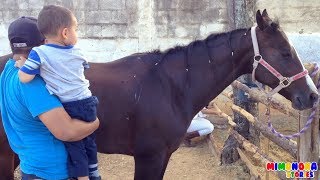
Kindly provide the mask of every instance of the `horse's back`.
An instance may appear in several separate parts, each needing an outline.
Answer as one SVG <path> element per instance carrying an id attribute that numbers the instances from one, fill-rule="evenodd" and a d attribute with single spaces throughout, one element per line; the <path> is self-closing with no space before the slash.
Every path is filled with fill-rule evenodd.
<path id="1" fill-rule="evenodd" d="M 12 58 L 12 54 L 7 54 L 9 55 L 1 56 L 0 59 L 0 72 L 2 72 L 6 63 L 9 58 Z M 7 141 L 6 138 L 6 136 L 3 128 L 2 119 L 0 115 L 0 141 L 1 143 L 5 141 Z M 1 144 L 0 144 L 1 147 L 3 145 Z"/>
<path id="2" fill-rule="evenodd" d="M 6 63 L 9 58 L 12 58 L 13 55 L 11 54 L 7 54 L 9 55 L 1 56 L 0 59 L 0 72 L 2 72 L 2 70 L 3 70 Z"/>

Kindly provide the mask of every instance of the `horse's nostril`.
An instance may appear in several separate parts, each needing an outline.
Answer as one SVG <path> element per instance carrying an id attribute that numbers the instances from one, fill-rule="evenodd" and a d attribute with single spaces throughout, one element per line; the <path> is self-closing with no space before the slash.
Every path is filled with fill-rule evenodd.
<path id="1" fill-rule="evenodd" d="M 313 102 L 317 102 L 319 97 L 320 96 L 316 93 L 311 93 L 310 98 Z"/>

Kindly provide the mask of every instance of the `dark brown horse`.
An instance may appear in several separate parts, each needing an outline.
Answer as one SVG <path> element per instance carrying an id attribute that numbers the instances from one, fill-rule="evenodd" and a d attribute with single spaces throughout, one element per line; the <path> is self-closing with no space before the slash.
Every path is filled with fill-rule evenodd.
<path id="1" fill-rule="evenodd" d="M 100 100 L 98 115 L 101 121 L 100 127 L 97 133 L 97 141 L 99 152 L 123 154 L 134 156 L 135 164 L 135 180 L 162 179 L 170 156 L 179 146 L 194 115 L 218 95 L 233 81 L 241 75 L 251 73 L 254 53 L 252 45 L 251 32 L 247 29 L 239 29 L 226 33 L 211 35 L 204 40 L 193 42 L 185 47 L 176 47 L 165 52 L 153 52 L 136 54 L 108 63 L 92 63 L 86 75 L 91 83 L 91 90 Z M 258 26 L 256 31 L 262 57 L 285 77 L 290 77 L 304 71 L 303 66 L 296 53 L 284 33 L 276 23 L 272 22 L 265 11 L 261 14 L 258 10 L 256 17 Z M 297 109 L 304 109 L 311 108 L 318 99 L 318 94 L 309 76 L 304 76 L 280 91 L 283 96 L 292 101 L 293 106 Z M 13 165 L 15 155 L 11 152 L 2 129 L 1 130 L 0 174 L 1 180 L 5 177 L 12 180 L 12 172 L 17 164 Z M 274 88 L 279 84 L 279 80 L 260 64 L 256 70 L 257 80 Z M 3 67 L 4 61 L 1 61 Z"/>

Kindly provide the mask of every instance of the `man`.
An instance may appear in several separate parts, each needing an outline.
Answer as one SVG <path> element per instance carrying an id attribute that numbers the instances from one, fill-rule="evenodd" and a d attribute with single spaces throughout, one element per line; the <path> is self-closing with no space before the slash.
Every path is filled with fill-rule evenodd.
<path id="1" fill-rule="evenodd" d="M 21 17 L 10 24 L 8 32 L 8 36 L 13 54 L 13 59 L 9 59 L 0 77 L 0 101 L 2 120 L 5 131 L 11 148 L 19 156 L 22 175 L 22 179 L 67 179 L 67 156 L 65 148 L 61 141 L 78 141 L 89 135 L 97 129 L 99 125 L 98 119 L 90 123 L 71 118 L 63 108 L 57 97 L 49 94 L 43 81 L 40 76 L 35 77 L 33 81 L 25 84 L 19 81 L 18 73 L 18 69 L 14 66 L 16 61 L 22 57 L 26 58 L 32 48 L 43 43 L 45 40 L 37 28 L 37 23 L 36 19 L 28 17 Z"/>
<path id="2" fill-rule="evenodd" d="M 205 118 L 207 115 L 203 113 L 209 112 L 207 107 L 205 107 L 195 115 L 190 124 L 187 130 L 187 132 L 184 140 L 184 144 L 190 147 L 195 145 L 193 144 L 192 143 L 192 139 L 197 137 L 204 136 L 210 134 L 214 130 L 214 126 L 213 125 L 210 121 Z"/>

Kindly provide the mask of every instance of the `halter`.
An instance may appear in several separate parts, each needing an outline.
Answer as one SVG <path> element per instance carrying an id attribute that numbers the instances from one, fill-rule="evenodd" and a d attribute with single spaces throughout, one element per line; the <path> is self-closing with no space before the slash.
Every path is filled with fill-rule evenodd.
<path id="1" fill-rule="evenodd" d="M 254 51 L 255 55 L 254 56 L 253 69 L 252 76 L 252 80 L 259 88 L 262 91 L 267 94 L 267 105 L 266 103 L 267 108 L 266 115 L 267 116 L 268 126 L 275 135 L 282 138 L 291 139 L 297 137 L 298 137 L 307 130 L 310 126 L 314 118 L 315 112 L 315 108 L 313 108 L 313 111 L 309 117 L 307 122 L 305 126 L 299 132 L 292 135 L 284 135 L 276 131 L 273 127 L 271 122 L 270 113 L 270 105 L 271 97 L 282 89 L 288 87 L 292 82 L 297 80 L 307 75 L 308 75 L 308 71 L 305 69 L 301 72 L 291 77 L 285 77 L 283 76 L 269 64 L 263 59 L 259 52 L 259 49 L 257 40 L 256 31 L 255 32 L 256 27 L 252 27 L 251 30 L 251 34 Z M 268 92 L 263 89 L 262 84 L 258 82 L 255 78 L 255 73 L 256 69 L 259 64 L 263 66 L 276 77 L 279 79 L 279 85 L 275 88 L 272 90 Z"/>
<path id="2" fill-rule="evenodd" d="M 274 94 L 278 92 L 282 89 L 288 87 L 292 82 L 297 80 L 307 75 L 308 75 L 308 70 L 304 69 L 305 70 L 291 77 L 285 77 L 283 76 L 275 69 L 263 59 L 259 52 L 259 48 L 256 33 L 256 27 L 252 27 L 251 30 L 251 34 L 254 51 L 254 58 L 252 76 L 252 81 L 258 86 L 261 91 L 265 92 L 268 98 L 270 99 Z M 275 88 L 272 90 L 268 92 L 264 90 L 261 83 L 260 83 L 255 79 L 255 75 L 256 69 L 260 63 L 263 66 L 271 73 L 276 77 L 279 79 L 279 85 Z"/>

